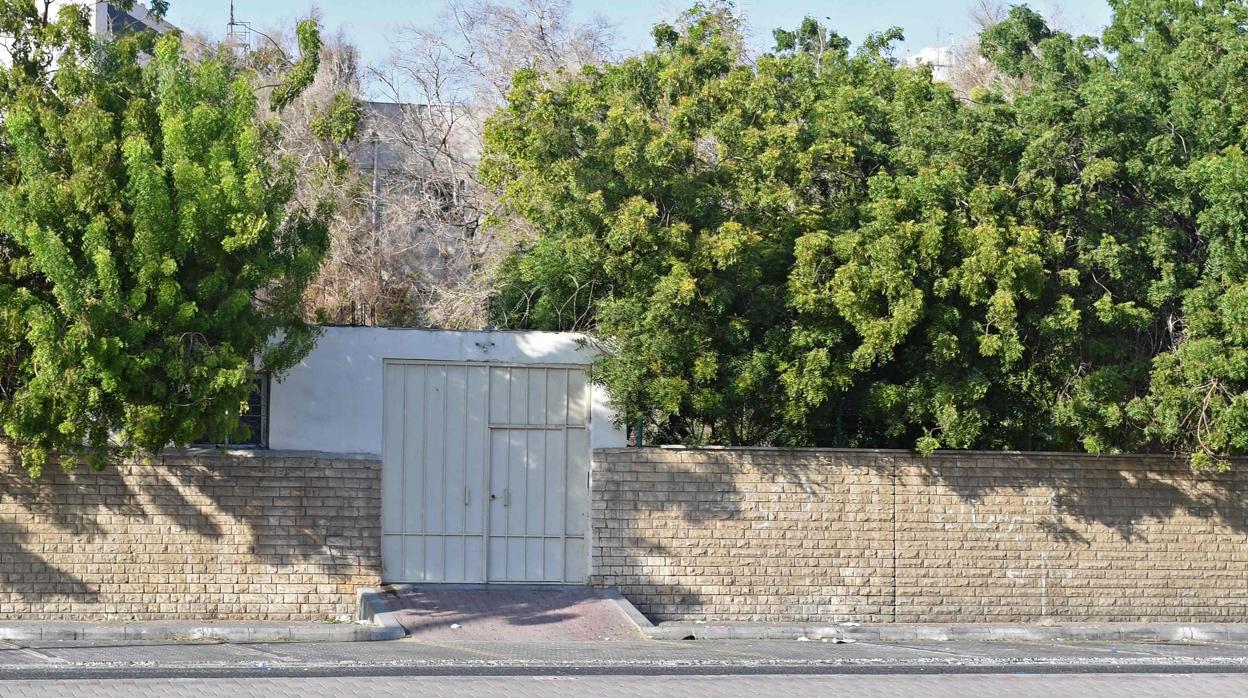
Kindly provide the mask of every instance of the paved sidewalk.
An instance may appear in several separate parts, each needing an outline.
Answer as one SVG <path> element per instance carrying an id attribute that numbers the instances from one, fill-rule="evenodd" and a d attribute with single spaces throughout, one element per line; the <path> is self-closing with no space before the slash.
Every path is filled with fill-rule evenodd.
<path id="1" fill-rule="evenodd" d="M 133 698 L 137 696 L 293 698 L 313 697 L 366 698 L 377 696 L 427 696 L 469 695 L 479 697 L 580 696 L 707 695 L 748 698 L 762 696 L 851 695 L 857 698 L 896 698 L 922 695 L 928 698 L 963 698 L 967 696 L 1025 698 L 1083 694 L 1107 698 L 1169 698 L 1243 695 L 1248 685 L 1242 675 L 1204 674 L 1055 675 L 947 675 L 806 676 L 492 677 L 216 679 L 162 679 L 106 681 L 42 681 L 4 684 L 5 695 L 14 698 L 43 698 L 53 696 L 91 696 L 95 698 Z"/>
<path id="2" fill-rule="evenodd" d="M 1207 642 L 1248 642 L 1248 623 L 892 623 L 703 623 L 679 621 L 651 624 L 638 614 L 642 634 L 655 639 L 686 639 L 709 640 L 742 639 L 795 639 L 799 637 L 814 639 L 844 639 L 873 642 L 947 641 L 975 641 L 996 640 L 1030 642 L 1075 641 L 1176 642 L 1194 641 Z"/>
<path id="3" fill-rule="evenodd" d="M 636 640 L 643 638 L 638 627 L 611 592 L 584 586 L 544 586 L 397 585 L 383 588 L 378 596 L 388 613 L 414 638 L 433 641 L 485 641 L 503 638 L 516 641 L 587 640 L 601 641 Z"/>

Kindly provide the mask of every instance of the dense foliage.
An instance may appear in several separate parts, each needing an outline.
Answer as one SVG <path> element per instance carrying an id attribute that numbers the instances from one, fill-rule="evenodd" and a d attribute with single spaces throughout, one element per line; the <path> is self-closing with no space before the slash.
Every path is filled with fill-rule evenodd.
<path id="1" fill-rule="evenodd" d="M 238 415 L 249 391 L 254 370 L 282 371 L 309 349 L 315 332 L 298 318 L 302 292 L 317 268 L 325 246 L 325 225 L 317 212 L 287 210 L 294 186 L 292 166 L 272 158 L 275 128 L 257 119 L 256 81 L 223 59 L 186 60 L 178 37 L 135 34 L 104 42 L 92 35 L 84 6 L 68 4 L 49 17 L 42 1 L 12 0 L 0 3 L 0 30 L 13 58 L 0 72 L 0 401 L 0 435 L 18 444 L 26 466 L 36 473 L 52 453 L 84 454 L 97 466 L 116 456 L 238 431 Z M 281 103 L 294 98 L 317 68 L 316 25 L 307 22 L 299 31 L 304 56 L 272 94 Z"/>
<path id="2" fill-rule="evenodd" d="M 1051 30 L 1040 16 L 1022 6 L 981 36 L 982 54 L 1021 88 L 1009 96 L 981 88 L 963 102 L 922 68 L 899 67 L 888 51 L 899 30 L 873 37 L 857 50 L 813 21 L 777 34 L 777 50 L 748 62 L 729 13 L 697 7 L 679 27 L 659 25 L 655 50 L 560 82 L 521 71 L 506 106 L 489 125 L 484 173 L 540 234 L 507 263 L 494 312 L 505 326 L 590 331 L 608 351 L 596 371 L 631 419 L 641 415 L 660 440 L 697 443 L 889 446 L 1179 452 L 1206 467 L 1248 450 L 1248 15 L 1244 0 L 1114 0 L 1114 20 L 1099 39 Z"/>

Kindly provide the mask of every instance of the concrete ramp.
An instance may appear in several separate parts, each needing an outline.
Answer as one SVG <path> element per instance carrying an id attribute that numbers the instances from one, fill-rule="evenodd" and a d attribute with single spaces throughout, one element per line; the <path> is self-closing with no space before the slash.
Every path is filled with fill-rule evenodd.
<path id="1" fill-rule="evenodd" d="M 386 610 L 413 638 L 432 641 L 617 640 L 636 640 L 643 637 L 634 618 L 642 618 L 635 609 L 615 591 L 580 586 L 445 585 L 394 585 L 382 587 L 380 597 Z"/>

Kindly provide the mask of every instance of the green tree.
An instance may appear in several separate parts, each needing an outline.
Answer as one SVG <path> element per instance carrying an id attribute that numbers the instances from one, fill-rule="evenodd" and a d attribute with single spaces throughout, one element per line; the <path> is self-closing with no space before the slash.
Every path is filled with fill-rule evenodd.
<path id="1" fill-rule="evenodd" d="M 804 443 L 812 433 L 792 396 L 826 388 L 801 379 L 786 389 L 778 381 L 797 372 L 793 349 L 816 342 L 809 330 L 795 335 L 789 285 L 798 240 L 813 232 L 857 225 L 869 177 L 888 157 L 889 143 L 896 141 L 891 106 L 900 93 L 930 93 L 931 82 L 916 72 L 897 72 L 887 54 L 888 42 L 900 33 L 884 34 L 854 56 L 843 41 L 810 26 L 780 39 L 786 50 L 750 65 L 743 61 L 741 37 L 730 12 L 713 5 L 690 12 L 680 26 L 658 25 L 655 51 L 549 86 L 536 72 L 520 71 L 507 106 L 487 126 L 486 179 L 504 189 L 504 198 L 540 232 L 535 243 L 506 266 L 494 306 L 501 322 L 510 326 L 593 330 L 613 347 L 596 368 L 628 415 L 645 415 L 661 439 L 700 443 Z M 829 386 L 847 369 L 840 357 L 817 370 Z M 929 105 L 926 97 L 904 98 L 910 104 Z M 954 106 L 947 98 L 936 109 Z"/>
<path id="2" fill-rule="evenodd" d="M 1248 200 L 1244 191 L 1248 4 L 1242 1 L 1116 0 L 1114 21 L 1100 39 L 1057 32 L 1022 5 L 981 35 L 980 50 L 1014 86 L 1007 95 L 980 88 L 963 101 L 924 68 L 901 68 L 888 55 L 897 29 L 871 38 L 855 52 L 816 22 L 777 35 L 777 50 L 749 63 L 729 13 L 699 6 L 680 27 L 659 26 L 651 53 L 559 82 L 521 71 L 507 106 L 489 125 L 485 172 L 540 235 L 508 262 L 494 305 L 499 321 L 513 326 L 587 330 L 608 350 L 597 372 L 630 417 L 645 415 L 659 439 L 692 442 L 1064 450 L 1178 452 L 1207 467 L 1248 451 Z"/>
<path id="3" fill-rule="evenodd" d="M 0 70 L 0 404 L 0 432 L 19 446 L 24 464 L 36 475 L 52 454 L 82 455 L 96 467 L 118 457 L 184 443 L 204 434 L 234 433 L 255 370 L 279 372 L 293 365 L 310 347 L 316 330 L 299 320 L 300 301 L 327 245 L 323 212 L 290 208 L 294 167 L 273 157 L 277 127 L 259 119 L 255 77 L 220 59 L 187 60 L 177 36 L 130 35 L 103 42 L 92 35 L 83 6 L 67 5 L 52 16 L 35 0 L 0 3 L 0 31 L 11 48 L 12 63 Z M 315 74 L 319 40 L 314 22 L 299 25 L 301 58 L 272 93 L 275 106 L 290 102 Z"/>

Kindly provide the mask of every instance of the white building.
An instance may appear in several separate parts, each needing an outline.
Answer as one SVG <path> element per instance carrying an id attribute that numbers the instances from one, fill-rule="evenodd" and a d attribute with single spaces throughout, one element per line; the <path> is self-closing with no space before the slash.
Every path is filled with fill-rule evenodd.
<path id="1" fill-rule="evenodd" d="M 268 447 L 380 456 L 382 463 L 381 501 L 383 579 L 390 582 L 432 581 L 483 582 L 490 578 L 524 582 L 585 583 L 590 566 L 591 449 L 626 446 L 626 439 L 603 389 L 592 384 L 589 365 L 596 352 L 581 336 L 569 333 L 490 331 L 446 331 L 390 328 L 328 327 L 312 352 L 268 391 L 269 404 L 259 411 L 268 417 Z"/>
<path id="2" fill-rule="evenodd" d="M 430 385 L 428 394 L 412 394 L 402 398 L 408 407 L 422 400 L 448 400 L 455 409 L 499 410 L 500 390 L 506 389 L 508 397 L 522 386 L 528 402 L 507 408 L 510 415 L 525 409 L 525 423 L 565 423 L 549 416 L 571 411 L 571 423 L 583 424 L 594 448 L 624 446 L 624 432 L 612 422 L 615 418 L 606 393 L 589 381 L 589 366 L 597 352 L 580 335 L 571 333 L 496 331 L 461 331 L 372 327 L 326 327 L 312 352 L 286 375 L 269 383 L 267 403 L 261 412 L 267 415 L 267 448 L 372 455 L 384 454 L 386 409 L 402 410 L 385 391 L 397 381 L 432 371 L 440 385 Z M 474 394 L 460 380 L 466 373 L 473 383 Z"/>

